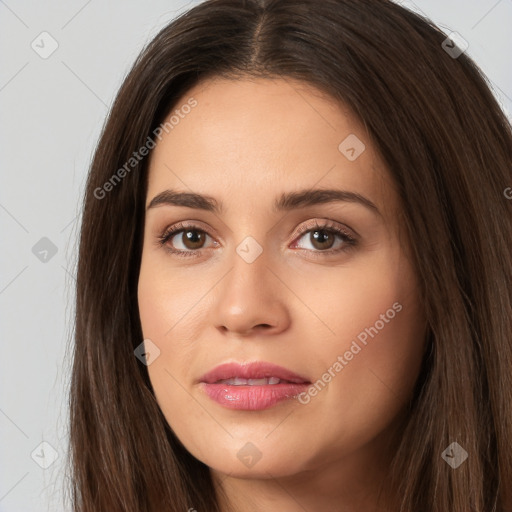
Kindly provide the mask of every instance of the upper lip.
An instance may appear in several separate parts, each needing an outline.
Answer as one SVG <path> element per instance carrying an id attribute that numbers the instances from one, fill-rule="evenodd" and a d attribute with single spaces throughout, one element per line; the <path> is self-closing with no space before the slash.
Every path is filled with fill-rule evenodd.
<path id="1" fill-rule="evenodd" d="M 202 382 L 213 384 L 221 380 L 229 379 L 237 377 L 247 379 L 257 379 L 274 377 L 294 383 L 311 383 L 308 379 L 295 373 L 290 370 L 268 362 L 262 362 L 259 361 L 255 362 L 243 363 L 231 362 L 222 364 L 214 368 L 198 379 Z"/>

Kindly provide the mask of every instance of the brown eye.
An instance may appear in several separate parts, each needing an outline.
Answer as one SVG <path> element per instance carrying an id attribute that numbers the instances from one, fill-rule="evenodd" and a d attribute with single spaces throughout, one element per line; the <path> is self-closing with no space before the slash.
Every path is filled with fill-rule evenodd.
<path id="1" fill-rule="evenodd" d="M 204 243 L 206 233 L 196 230 L 191 229 L 187 229 L 180 232 L 182 233 L 181 240 L 185 247 L 192 250 L 201 248 Z"/>
<path id="2" fill-rule="evenodd" d="M 180 223 L 172 227 L 166 229 L 161 235 L 157 237 L 157 243 L 170 253 L 178 256 L 189 257 L 200 256 L 204 249 L 208 248 L 205 244 L 207 238 L 213 238 L 207 232 L 196 225 L 189 225 Z M 214 240 L 213 245 L 219 245 Z"/>
<path id="3" fill-rule="evenodd" d="M 161 239 L 162 244 L 172 245 L 173 249 L 177 251 L 197 250 L 202 249 L 206 239 L 209 235 L 202 230 L 192 227 L 186 228 L 174 229 L 165 233 Z M 179 247 L 180 243 L 183 247 Z"/>
<path id="4" fill-rule="evenodd" d="M 327 223 L 322 225 L 314 224 L 315 225 L 302 227 L 299 231 L 300 235 L 295 243 L 296 246 L 314 253 L 334 253 L 345 250 L 356 245 L 356 239 L 343 229 L 333 224 Z M 338 240 L 338 247 L 333 248 Z M 311 247 L 306 247 L 308 243 Z M 306 242 L 306 246 L 302 245 Z"/>
<path id="5" fill-rule="evenodd" d="M 335 241 L 336 235 L 332 232 L 328 230 L 315 230 L 310 232 L 310 240 L 313 246 L 314 247 L 320 250 L 329 249 L 333 246 Z"/>

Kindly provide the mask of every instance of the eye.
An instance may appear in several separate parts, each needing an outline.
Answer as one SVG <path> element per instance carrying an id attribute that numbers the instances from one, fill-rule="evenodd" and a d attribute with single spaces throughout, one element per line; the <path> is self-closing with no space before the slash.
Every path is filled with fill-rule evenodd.
<path id="1" fill-rule="evenodd" d="M 207 232 L 195 225 L 186 225 L 181 223 L 165 231 L 162 235 L 158 237 L 158 244 L 165 247 L 168 252 L 186 257 L 189 256 L 197 256 L 199 250 L 204 249 L 203 245 L 207 237 L 211 238 Z M 179 244 L 184 248 L 177 248 L 169 246 L 169 242 L 173 240 L 175 237 Z M 177 244 L 173 241 L 173 245 Z"/>
<path id="2" fill-rule="evenodd" d="M 315 221 L 313 226 L 309 225 L 301 226 L 298 230 L 298 234 L 301 235 L 298 240 L 304 239 L 313 249 L 298 244 L 298 247 L 316 253 L 325 253 L 330 254 L 345 251 L 357 244 L 356 238 L 350 234 L 348 229 L 344 229 L 329 221 L 322 221 L 320 224 Z M 336 243 L 336 239 L 338 239 L 338 247 L 333 249 L 333 247 Z M 297 247 L 297 242 L 293 245 Z"/>
<path id="3" fill-rule="evenodd" d="M 296 234 L 301 235 L 296 240 L 304 239 L 312 245 L 312 249 L 299 245 L 298 247 L 313 253 L 319 253 L 319 255 L 336 253 L 347 250 L 357 244 L 356 238 L 350 234 L 348 229 L 343 229 L 328 221 L 322 223 L 314 222 L 314 225 L 306 225 L 299 228 Z M 196 225 L 188 225 L 180 223 L 166 230 L 161 236 L 157 237 L 157 244 L 164 247 L 169 252 L 180 257 L 192 257 L 199 256 L 207 238 L 212 238 L 207 232 Z M 338 238 L 338 248 L 332 249 L 336 242 L 336 238 Z M 213 241 L 214 245 L 218 246 L 217 242 Z M 294 241 L 294 248 L 298 244 Z M 309 235 L 309 240 L 305 235 Z"/>

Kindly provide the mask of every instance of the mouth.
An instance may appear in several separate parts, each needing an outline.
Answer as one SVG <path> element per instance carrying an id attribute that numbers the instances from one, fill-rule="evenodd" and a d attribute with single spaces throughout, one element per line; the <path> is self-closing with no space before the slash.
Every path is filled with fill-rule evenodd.
<path id="1" fill-rule="evenodd" d="M 289 384 L 293 382 L 289 381 L 275 377 L 264 378 L 250 379 L 246 379 L 238 377 L 233 378 L 225 379 L 218 380 L 215 384 L 224 384 L 236 386 L 252 386 L 275 385 L 285 383 Z"/>
<path id="2" fill-rule="evenodd" d="M 311 383 L 307 378 L 283 367 L 268 362 L 256 361 L 257 362 L 243 363 L 232 362 L 222 364 L 214 368 L 199 379 L 198 381 L 210 384 L 219 383 L 226 383 L 232 385 L 276 385 L 282 383 L 287 383 L 302 384 Z"/>
<path id="3" fill-rule="evenodd" d="M 233 363 L 228 363 L 218 366 L 200 378 L 199 382 L 201 388 L 210 399 L 227 408 L 240 410 L 253 411 L 267 409 L 283 401 L 294 398 L 301 393 L 311 384 L 310 380 L 287 369 L 270 363 L 260 362 L 254 362 L 245 364 Z"/>

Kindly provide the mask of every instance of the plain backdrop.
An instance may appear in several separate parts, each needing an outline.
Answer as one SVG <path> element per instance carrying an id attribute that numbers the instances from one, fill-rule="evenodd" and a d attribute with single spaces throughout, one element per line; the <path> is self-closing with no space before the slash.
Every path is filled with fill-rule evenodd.
<path id="1" fill-rule="evenodd" d="M 1 162 L 0 219 L 2 238 L 0 286 L 1 329 L 0 386 L 0 512 L 70 511 L 70 505 L 64 503 L 64 464 L 67 447 L 67 396 L 69 381 L 69 349 L 74 313 L 74 280 L 81 201 L 91 156 L 110 105 L 124 77 L 141 49 L 159 30 L 176 16 L 199 2 L 174 0 L 128 1 L 73 0 L 65 2 L 25 0 L 0 0 L 0 36 L 2 64 L 0 68 L 0 140 Z M 512 0 L 403 0 L 402 4 L 429 17 L 447 33 L 456 31 L 470 44 L 466 52 L 473 57 L 488 77 L 507 115 L 512 111 L 512 37 Z"/>

